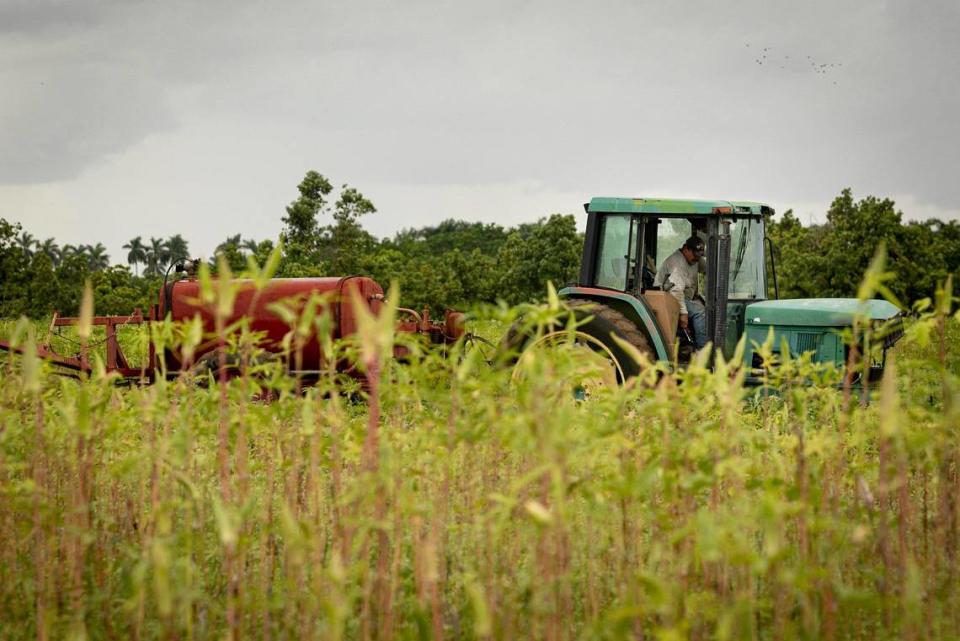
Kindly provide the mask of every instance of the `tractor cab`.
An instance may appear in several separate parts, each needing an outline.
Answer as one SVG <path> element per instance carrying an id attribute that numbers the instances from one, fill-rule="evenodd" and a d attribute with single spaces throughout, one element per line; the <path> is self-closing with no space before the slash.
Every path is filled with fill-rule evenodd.
<path id="1" fill-rule="evenodd" d="M 594 198 L 586 205 L 587 223 L 579 280 L 558 292 L 581 320 L 575 339 L 608 357 L 621 381 L 641 372 L 635 356 L 638 351 L 652 361 L 665 361 L 683 364 L 693 351 L 684 332 L 678 332 L 680 305 L 675 292 L 663 291 L 656 272 L 692 236 L 698 236 L 704 247 L 697 290 L 706 311 L 706 336 L 700 338 L 730 359 L 741 337 L 747 340 L 742 360 L 749 369 L 748 384 L 763 384 L 767 364 L 758 351 L 772 331 L 774 357 L 786 346 L 791 357 L 809 353 L 816 362 L 834 364 L 840 371 L 850 362 L 843 336 L 859 319 L 877 329 L 883 338 L 881 349 L 871 351 L 857 375 L 868 384 L 882 376 L 886 352 L 902 334 L 899 308 L 884 300 L 860 301 L 852 298 L 779 300 L 772 243 L 765 236 L 765 221 L 775 213 L 769 206 L 752 202 L 631 198 Z M 769 257 L 771 269 L 769 281 L 765 264 Z M 514 335 L 523 349 L 523 336 Z M 697 262 L 692 253 L 686 264 Z"/>
<path id="2" fill-rule="evenodd" d="M 680 305 L 674 295 L 655 284 L 657 272 L 669 256 L 680 249 L 686 239 L 695 235 L 704 241 L 706 252 L 702 262 L 698 294 L 703 300 L 707 314 L 707 341 L 719 346 L 730 356 L 744 330 L 745 309 L 748 304 L 766 299 L 768 286 L 765 267 L 764 217 L 772 215 L 774 210 L 760 203 L 651 199 L 595 198 L 585 206 L 587 213 L 587 228 L 578 286 L 563 291 L 566 295 L 589 298 L 613 305 L 630 318 L 650 320 L 642 322 L 655 358 L 687 360 L 685 333 L 678 334 Z M 681 349 L 675 353 L 674 346 L 679 342 Z"/>

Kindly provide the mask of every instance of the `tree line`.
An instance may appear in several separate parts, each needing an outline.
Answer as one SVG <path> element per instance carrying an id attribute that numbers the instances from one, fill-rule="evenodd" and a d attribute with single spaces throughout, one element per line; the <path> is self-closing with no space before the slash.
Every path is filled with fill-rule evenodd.
<path id="1" fill-rule="evenodd" d="M 279 218 L 282 229 L 277 239 L 284 246 L 277 277 L 297 277 L 366 274 L 385 286 L 394 281 L 400 284 L 404 305 L 417 308 L 429 307 L 436 313 L 448 307 L 465 308 L 475 303 L 503 301 L 513 304 L 542 296 L 546 282 L 565 283 L 576 277 L 582 241 L 573 215 L 555 214 L 537 221 L 508 228 L 495 224 L 447 219 L 435 226 L 405 229 L 388 238 L 378 239 L 363 228 L 362 219 L 377 212 L 375 205 L 356 188 L 344 184 L 337 190 L 329 179 L 315 171 L 309 171 L 297 187 L 297 195 Z M 62 314 L 77 314 L 84 282 L 91 281 L 98 314 L 122 314 L 152 305 L 167 270 L 180 259 L 191 256 L 188 241 L 180 234 L 165 238 L 137 236 L 124 245 L 123 264 L 112 264 L 104 246 L 98 242 L 94 260 L 89 252 L 59 248 L 54 239 L 40 242 L 20 225 L 0 218 L 0 317 L 28 316 L 39 319 L 57 310 Z M 262 264 L 277 245 L 274 239 L 256 240 L 231 234 L 218 245 L 209 265 L 215 270 L 221 256 L 235 273 L 243 271 L 250 257 Z"/>
<path id="2" fill-rule="evenodd" d="M 297 187 L 297 195 L 280 217 L 283 252 L 277 277 L 365 274 L 384 284 L 399 282 L 404 305 L 439 312 L 446 307 L 465 308 L 475 303 L 504 301 L 511 305 L 543 296 L 547 280 L 561 285 L 576 279 L 583 240 L 573 215 L 558 214 L 513 227 L 448 219 L 436 225 L 402 231 L 380 240 L 364 229 L 362 220 L 378 212 L 372 201 L 348 184 L 336 189 L 330 180 L 316 171 L 308 171 Z M 879 242 L 886 244 L 891 270 L 897 275 L 890 287 L 904 302 L 931 295 L 936 283 L 960 268 L 960 224 L 956 221 L 905 221 L 892 200 L 869 196 L 857 202 L 848 188 L 831 203 L 825 223 L 803 226 L 791 210 L 768 221 L 768 234 L 776 247 L 775 260 L 781 297 L 851 297 Z M 179 260 L 190 256 L 188 242 L 180 233 L 166 238 L 136 236 L 124 245 L 123 264 L 112 264 L 103 244 L 59 246 L 54 239 L 39 241 L 19 225 L 0 218 L 0 318 L 25 315 L 39 319 L 53 312 L 76 314 L 84 282 L 92 282 L 98 314 L 124 314 L 136 307 L 149 308 L 167 271 Z M 222 257 L 235 273 L 244 270 L 250 257 L 262 264 L 275 246 L 275 240 L 245 239 L 236 233 L 217 245 L 211 267 Z"/>
<path id="3" fill-rule="evenodd" d="M 960 269 L 960 222 L 935 219 L 904 222 L 902 213 L 891 199 L 871 196 L 856 201 L 851 189 L 844 189 L 828 208 L 825 223 L 804 226 L 791 210 L 768 222 L 767 233 L 776 248 L 776 266 L 781 298 L 846 297 L 855 295 L 860 281 L 878 245 L 883 243 L 888 253 L 888 266 L 894 277 L 888 284 L 891 291 L 904 303 L 933 295 L 938 284 Z"/>

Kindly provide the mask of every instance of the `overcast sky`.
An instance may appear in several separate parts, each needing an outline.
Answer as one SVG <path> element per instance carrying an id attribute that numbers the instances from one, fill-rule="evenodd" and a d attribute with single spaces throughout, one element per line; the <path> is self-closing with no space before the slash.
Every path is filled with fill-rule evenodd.
<path id="1" fill-rule="evenodd" d="M 670 2 L 496 2 L 348 1 L 274 2 L 108 2 L 0 0 L 0 217 L 20 222 L 35 236 L 72 244 L 105 242 L 115 262 L 124 262 L 121 245 L 134 236 L 185 235 L 195 254 L 206 255 L 227 235 L 275 239 L 298 182 L 309 168 L 359 188 L 380 210 L 364 223 L 378 237 L 452 217 L 511 225 L 557 212 L 582 214 L 582 204 L 594 195 L 695 197 L 767 201 L 779 212 L 792 207 L 804 221 L 820 218 L 842 188 L 895 199 L 908 218 L 960 217 L 960 1 Z"/>

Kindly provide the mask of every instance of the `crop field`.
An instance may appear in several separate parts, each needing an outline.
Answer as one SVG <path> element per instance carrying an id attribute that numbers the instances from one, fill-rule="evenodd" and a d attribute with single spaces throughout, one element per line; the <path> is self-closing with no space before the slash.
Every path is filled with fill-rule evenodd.
<path id="1" fill-rule="evenodd" d="M 737 360 L 708 369 L 700 362 L 674 374 L 657 367 L 625 387 L 589 386 L 603 366 L 575 348 L 545 351 L 514 366 L 486 361 L 490 352 L 466 345 L 442 352 L 413 343 L 403 363 L 388 357 L 396 340 L 390 314 L 365 320 L 355 340 L 323 347 L 359 364 L 355 379 L 330 371 L 303 388 L 274 365 L 253 365 L 226 381 L 208 373 L 122 388 L 102 373 L 78 380 L 55 377 L 35 357 L 1 357 L 0 367 L 0 639 L 548 639 L 957 639 L 960 633 L 960 325 L 947 294 L 911 320 L 876 391 L 843 385 L 840 374 L 798 358 L 770 366 L 768 395 L 745 387 Z M 495 340 L 519 313 L 542 323 L 563 311 L 547 306 L 483 311 L 467 328 Z M 141 354 L 147 341 L 191 347 L 200 339 L 189 329 L 162 325 L 124 337 L 128 353 Z M 29 350 L 41 326 L 8 323 L 1 327 Z M 240 338 L 236 350 L 249 356 L 250 342 Z M 82 327 L 73 340 L 95 344 Z"/>

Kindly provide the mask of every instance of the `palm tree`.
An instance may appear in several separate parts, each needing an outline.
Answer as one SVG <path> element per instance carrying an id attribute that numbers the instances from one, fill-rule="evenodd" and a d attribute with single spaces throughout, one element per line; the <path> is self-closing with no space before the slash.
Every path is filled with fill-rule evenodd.
<path id="1" fill-rule="evenodd" d="M 259 244 L 256 240 L 252 239 L 246 239 L 242 244 L 242 248 L 250 252 L 254 256 L 256 254 L 259 248 Z"/>
<path id="2" fill-rule="evenodd" d="M 167 266 L 169 261 L 169 252 L 165 241 L 161 238 L 150 237 L 150 243 L 147 249 L 145 275 L 155 276 L 159 276 Z"/>
<path id="3" fill-rule="evenodd" d="M 65 260 L 76 254 L 80 252 L 79 248 L 73 245 L 69 244 L 65 244 L 60 250 L 59 258 L 61 263 Z"/>
<path id="4" fill-rule="evenodd" d="M 23 231 L 17 240 L 21 250 L 25 253 L 27 257 L 32 257 L 34 252 L 33 251 L 37 244 L 36 240 L 29 232 Z"/>
<path id="5" fill-rule="evenodd" d="M 147 249 L 142 242 L 142 236 L 137 236 L 129 241 L 127 244 L 123 245 L 123 249 L 128 250 L 127 259 L 128 264 L 133 265 L 137 276 L 139 276 L 139 264 L 146 261 L 146 253 Z"/>
<path id="6" fill-rule="evenodd" d="M 89 267 L 90 262 L 89 257 L 90 250 L 92 249 L 92 246 L 85 244 L 81 244 L 75 247 L 74 255 L 82 257 Z"/>
<path id="7" fill-rule="evenodd" d="M 224 241 L 217 246 L 215 250 L 215 254 L 218 254 L 226 250 L 229 246 L 233 246 L 234 248 L 238 249 L 242 246 L 241 234 L 237 234 L 232 236 L 227 237 Z"/>
<path id="8" fill-rule="evenodd" d="M 170 262 L 175 262 L 180 260 L 189 258 L 189 253 L 188 244 L 181 234 L 177 234 L 172 236 L 166 241 L 166 245 Z"/>
<path id="9" fill-rule="evenodd" d="M 108 268 L 110 264 L 108 255 L 106 252 L 106 248 L 102 243 L 98 242 L 95 246 L 86 246 L 86 251 L 88 258 L 88 264 L 91 271 L 100 271 Z"/>
<path id="10" fill-rule="evenodd" d="M 53 238 L 49 238 L 41 243 L 38 242 L 38 248 L 40 252 L 48 256 L 55 267 L 59 266 L 61 258 L 61 250 Z"/>

